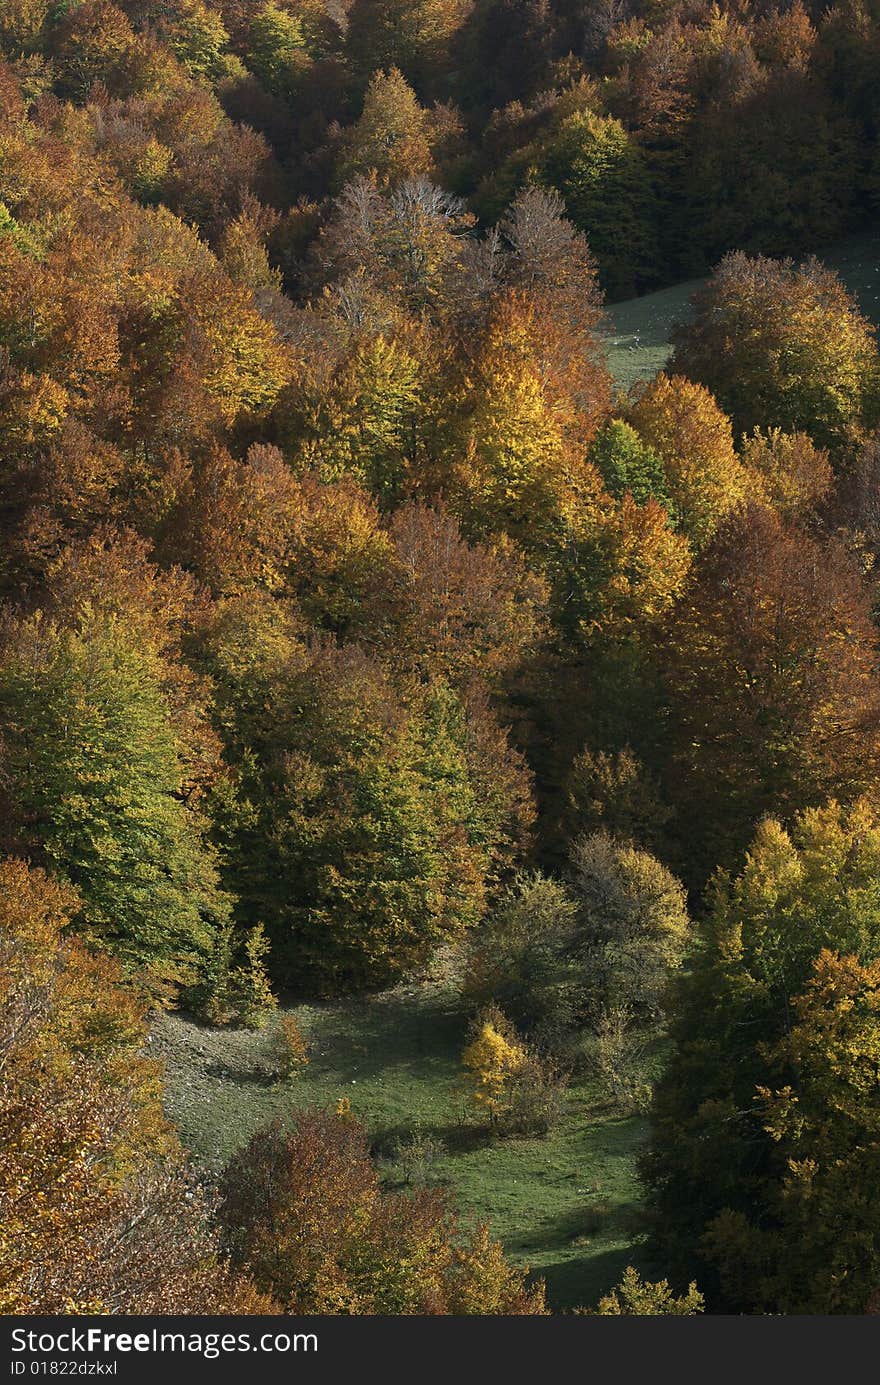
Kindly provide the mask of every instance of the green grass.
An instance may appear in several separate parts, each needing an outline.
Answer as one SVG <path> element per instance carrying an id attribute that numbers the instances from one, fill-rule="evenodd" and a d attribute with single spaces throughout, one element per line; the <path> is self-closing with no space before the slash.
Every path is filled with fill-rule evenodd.
<path id="1" fill-rule="evenodd" d="M 394 1142 L 418 1126 L 446 1147 L 432 1171 L 468 1220 L 487 1220 L 513 1259 L 547 1280 L 549 1300 L 555 1309 L 591 1304 L 618 1280 L 627 1262 L 643 1263 L 638 1216 L 639 1188 L 633 1160 L 646 1135 L 642 1117 L 622 1118 L 609 1109 L 589 1082 L 571 1086 L 566 1117 L 559 1127 L 543 1138 L 489 1138 L 463 1116 L 467 1105 L 461 1086 L 459 1058 L 464 1039 L 465 1019 L 452 998 L 436 985 L 406 987 L 368 1000 L 292 1007 L 311 1046 L 311 1062 L 298 1078 L 273 1082 L 258 1074 L 271 1042 L 271 1029 L 258 1032 L 210 1030 L 180 1015 L 162 1016 L 152 1036 L 151 1050 L 166 1062 L 168 1111 L 197 1160 L 215 1169 L 268 1119 L 308 1105 L 332 1109 L 343 1096 L 368 1127 L 386 1177 L 395 1182 Z"/>
<path id="2" fill-rule="evenodd" d="M 687 319 L 691 296 L 705 280 L 695 279 L 634 299 L 609 306 L 608 313 L 611 324 L 606 340 L 609 367 L 617 383 L 626 391 L 640 379 L 649 379 L 665 366 L 671 353 L 671 332 L 675 323 Z M 880 325 L 880 233 L 871 233 L 850 238 L 818 253 L 818 258 L 838 272 L 868 318 Z"/>

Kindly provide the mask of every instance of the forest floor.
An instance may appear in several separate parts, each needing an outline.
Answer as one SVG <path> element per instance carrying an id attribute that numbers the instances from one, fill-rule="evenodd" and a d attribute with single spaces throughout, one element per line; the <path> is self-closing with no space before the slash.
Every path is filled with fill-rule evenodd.
<path id="1" fill-rule="evenodd" d="M 566 1116 L 548 1136 L 534 1138 L 490 1136 L 474 1119 L 463 1087 L 460 1054 L 465 1041 L 465 1017 L 453 996 L 439 985 L 407 986 L 369 999 L 290 1007 L 310 1045 L 310 1063 L 297 1077 L 278 1080 L 268 1076 L 277 1017 L 262 1031 L 209 1029 L 178 1013 L 161 1016 L 151 1037 L 151 1052 L 165 1061 L 167 1110 L 197 1161 L 214 1171 L 267 1120 L 310 1106 L 332 1111 L 344 1096 L 366 1125 L 386 1184 L 405 1187 L 406 1176 L 395 1146 L 416 1134 L 437 1144 L 428 1181 L 445 1187 L 467 1222 L 486 1220 L 512 1259 L 546 1280 L 549 1300 L 555 1310 L 591 1305 L 618 1280 L 628 1262 L 649 1269 L 643 1246 L 635 1158 L 647 1131 L 643 1116 L 619 1116 L 590 1081 L 578 1079 L 569 1087 Z"/>
<path id="2" fill-rule="evenodd" d="M 649 379 L 665 366 L 671 353 L 671 332 L 674 324 L 687 318 L 690 296 L 706 281 L 694 279 L 633 299 L 609 305 L 610 327 L 606 338 L 609 366 L 616 382 L 626 391 L 638 380 Z M 856 297 L 864 314 L 880 326 L 880 231 L 848 238 L 816 253 L 820 260 L 838 273 L 846 286 Z"/>

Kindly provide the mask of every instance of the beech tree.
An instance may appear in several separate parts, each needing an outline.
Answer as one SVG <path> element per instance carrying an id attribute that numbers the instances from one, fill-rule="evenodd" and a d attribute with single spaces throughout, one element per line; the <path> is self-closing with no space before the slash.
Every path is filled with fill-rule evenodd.
<path id="1" fill-rule="evenodd" d="M 354 336 L 329 378 L 314 379 L 305 374 L 297 381 L 285 402 L 284 441 L 294 449 L 298 467 L 313 471 L 327 483 L 350 477 L 372 492 L 385 510 L 400 502 L 409 488 L 425 402 L 424 364 L 413 351 L 417 344 L 389 333 L 370 334 L 362 332 Z"/>
<path id="2" fill-rule="evenodd" d="M 143 1056 L 146 1006 L 111 959 L 92 953 L 69 929 L 81 906 L 75 892 L 20 860 L 0 861 L 0 1053 L 4 1062 L 0 1095 L 0 1307 L 5 1313 L 53 1315 L 75 1313 L 266 1313 L 274 1307 L 244 1276 L 231 1271 L 220 1253 L 211 1199 L 185 1164 L 174 1133 L 162 1115 L 158 1065 Z"/>
<path id="3" fill-rule="evenodd" d="M 763 812 L 789 813 L 838 792 L 850 798 L 871 785 L 878 751 L 877 651 L 870 596 L 855 556 L 839 540 L 823 541 L 785 523 L 772 512 L 753 506 L 723 524 L 671 619 L 663 662 L 672 713 L 673 751 L 668 783 L 677 787 L 696 874 L 736 858 Z"/>
<path id="4" fill-rule="evenodd" d="M 410 177 L 388 192 L 380 189 L 375 175 L 360 175 L 347 184 L 335 202 L 332 215 L 313 249 L 317 277 L 322 281 L 343 281 L 351 274 L 361 274 L 398 304 L 415 313 L 435 314 L 446 305 L 464 249 L 464 237 L 475 221 L 460 199 L 421 177 Z"/>
<path id="5" fill-rule="evenodd" d="M 655 1097 L 652 1140 L 643 1168 L 670 1264 L 700 1267 L 709 1302 L 733 1312 L 864 1312 L 877 1284 L 877 1236 L 870 1204 L 876 1159 L 875 1104 L 869 1070 L 876 1057 L 877 963 L 880 935 L 875 869 L 879 840 L 875 808 L 864 799 L 847 810 L 834 802 L 799 815 L 788 832 L 774 819 L 761 823 L 738 877 L 717 879 L 692 972 L 682 979 L 673 1016 L 674 1053 Z"/>
<path id="6" fill-rule="evenodd" d="M 433 86 L 448 63 L 450 44 L 468 16 L 469 6 L 462 0 L 443 3 L 439 0 L 355 0 L 349 9 L 346 37 L 346 52 L 356 72 L 364 82 L 379 69 L 398 68 L 409 82 L 420 92 Z"/>
<path id="7" fill-rule="evenodd" d="M 159 660 L 118 619 L 95 617 L 68 629 L 38 614 L 7 631 L 0 668 L 0 716 L 8 847 L 31 851 L 81 892 L 78 925 L 100 948 L 115 954 L 161 996 L 195 983 L 212 951 L 216 932 L 228 910 L 200 814 L 183 802 L 184 760 L 169 715 Z"/>
<path id="8" fill-rule="evenodd" d="M 573 892 L 580 906 L 581 950 L 584 955 L 587 996 L 595 1009 L 622 1007 L 639 1019 L 655 1021 L 663 1011 L 669 982 L 686 957 L 691 939 L 684 887 L 659 860 L 633 846 L 617 843 L 604 832 L 579 838 L 572 847 L 571 874 Z"/>
<path id="9" fill-rule="evenodd" d="M 413 91 L 397 67 L 392 67 L 388 72 L 378 71 L 374 73 L 367 88 L 360 117 L 344 138 L 338 172 L 341 184 L 359 174 L 375 172 L 383 184 L 391 185 L 413 176 L 430 176 L 433 165 L 430 116 L 420 105 Z"/>
<path id="10" fill-rule="evenodd" d="M 662 372 L 637 392 L 627 416 L 643 445 L 661 459 L 665 473 L 665 483 L 683 529 L 698 548 L 711 537 L 724 515 L 755 494 L 755 484 L 735 452 L 731 424 L 710 392 L 680 376 L 668 376 Z"/>
<path id="11" fill-rule="evenodd" d="M 878 356 L 872 329 L 836 275 L 813 258 L 802 265 L 734 253 L 727 256 L 694 299 L 695 317 L 677 329 L 672 368 L 708 386 L 729 414 L 737 431 L 774 426 L 789 432 L 805 431 L 818 446 L 840 447 L 851 427 L 874 417 L 877 405 Z"/>
<path id="12" fill-rule="evenodd" d="M 741 455 L 745 466 L 761 481 L 763 492 L 772 507 L 784 516 L 791 518 L 807 517 L 830 492 L 833 484 L 833 472 L 827 451 L 815 446 L 804 433 L 786 434 L 776 427 L 763 432 L 759 429 L 743 438 Z"/>
<path id="13" fill-rule="evenodd" d="M 618 120 L 586 110 L 565 117 L 547 143 L 540 165 L 541 178 L 562 193 L 570 220 L 582 231 L 602 267 L 602 281 L 612 299 L 630 296 L 653 283 L 656 239 L 653 223 L 655 212 L 652 184 L 643 152 Z"/>
<path id="14" fill-rule="evenodd" d="M 549 633 L 546 619 L 550 594 L 546 583 L 532 571 L 519 547 L 503 536 L 489 544 L 466 543 L 454 519 L 444 511 L 413 502 L 396 510 L 387 528 L 393 549 L 396 604 L 386 633 L 381 637 L 388 657 L 404 667 L 414 667 L 465 688 L 479 675 L 496 685 L 541 648 Z M 373 630 L 378 623 L 372 611 L 365 613 Z"/>
<path id="15" fill-rule="evenodd" d="M 524 842 L 532 814 L 524 768 L 490 718 L 471 711 L 443 684 L 412 690 L 403 698 L 380 666 L 357 648 L 298 650 L 284 639 L 265 646 L 262 678 L 272 690 L 271 705 L 250 702 L 257 688 L 238 684 L 228 629 L 220 642 L 208 633 L 208 661 L 220 685 L 221 706 L 227 696 L 230 755 L 240 774 L 239 800 L 228 823 L 229 883 L 237 895 L 244 922 L 265 921 L 271 939 L 273 973 L 287 984 L 315 984 L 327 993 L 386 984 L 423 964 L 441 941 L 457 937 L 481 916 L 492 880 Z"/>
<path id="16" fill-rule="evenodd" d="M 158 553 L 182 562 L 217 595 L 227 595 L 257 585 L 273 591 L 282 590 L 288 581 L 288 563 L 299 487 L 277 448 L 253 445 L 243 462 L 236 461 L 226 449 L 215 446 L 179 466 L 174 501 L 163 518 L 158 537 Z"/>

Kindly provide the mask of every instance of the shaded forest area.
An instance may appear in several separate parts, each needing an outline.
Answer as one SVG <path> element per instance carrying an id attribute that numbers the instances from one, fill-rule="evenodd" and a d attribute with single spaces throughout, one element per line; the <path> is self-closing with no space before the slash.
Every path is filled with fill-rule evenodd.
<path id="1" fill-rule="evenodd" d="M 452 998 L 462 1106 L 455 1140 L 505 1148 L 571 1131 L 573 1100 L 647 1122 L 639 1229 L 663 1278 L 646 1282 L 631 1266 L 590 1312 L 868 1313 L 880 1296 L 880 659 L 880 357 L 867 311 L 821 258 L 823 246 L 875 228 L 880 204 L 880 11 L 875 0 L 824 6 L 609 0 L 6 0 L 0 27 L 0 1312 L 543 1314 L 545 1290 L 456 1200 L 429 1172 L 444 1156 L 411 1126 L 389 1177 L 381 1142 L 351 1100 L 296 1106 L 296 1079 L 316 1060 L 296 1008 L 423 985 Z M 149 1044 L 158 1013 L 176 1008 L 213 1032 L 270 1034 L 259 1081 L 289 1083 L 295 1103 L 214 1169 L 184 1152 Z M 703 275 L 661 370 L 624 388 L 609 372 L 607 304 Z"/>

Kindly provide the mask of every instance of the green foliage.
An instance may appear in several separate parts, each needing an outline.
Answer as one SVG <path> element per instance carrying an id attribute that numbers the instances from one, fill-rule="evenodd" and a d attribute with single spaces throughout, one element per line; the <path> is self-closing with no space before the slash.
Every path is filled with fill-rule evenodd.
<path id="1" fill-rule="evenodd" d="M 266 958 L 269 951 L 269 942 L 261 925 L 254 926 L 241 937 L 236 936 L 229 920 L 219 933 L 202 985 L 190 994 L 190 1003 L 195 1004 L 210 1022 L 217 1024 L 235 1023 L 254 1029 L 264 1027 L 277 1003 L 267 975 Z"/>
<path id="2" fill-rule="evenodd" d="M 636 431 L 623 420 L 613 420 L 602 428 L 593 442 L 590 458 L 602 475 L 606 488 L 619 501 L 627 491 L 640 506 L 653 497 L 674 517 L 675 509 L 669 491 L 662 460 L 654 450 L 643 442 Z"/>
<path id="3" fill-rule="evenodd" d="M 420 365 L 405 344 L 380 336 L 355 342 L 349 355 L 341 362 L 329 390 L 325 385 L 320 394 L 304 393 L 300 415 L 288 424 L 290 439 L 303 466 L 313 468 L 323 481 L 334 481 L 348 475 L 362 484 L 386 507 L 400 500 L 406 484 L 423 391 Z"/>
<path id="4" fill-rule="evenodd" d="M 705 220 L 705 255 L 711 261 L 731 247 L 751 253 L 784 254 L 825 245 L 839 237 L 852 220 L 854 190 L 859 180 L 859 152 L 855 127 L 827 96 L 813 74 L 779 66 L 762 81 L 744 84 L 731 103 L 721 100 L 694 134 L 692 159 L 687 169 L 689 213 Z"/>
<path id="5" fill-rule="evenodd" d="M 864 800 L 848 811 L 835 804 L 799 816 L 790 833 L 772 819 L 762 823 L 738 878 L 719 877 L 692 973 L 682 981 L 673 1022 L 674 1052 L 656 1093 L 653 1140 L 643 1165 L 664 1246 L 678 1265 L 702 1263 L 706 1290 L 729 1311 L 814 1312 L 863 1311 L 876 1281 L 876 1242 L 865 1224 L 866 1175 L 876 1143 L 870 1131 L 874 1105 L 854 1097 L 863 1080 L 863 1046 L 876 1043 L 873 996 L 880 939 L 876 859 L 880 841 L 875 810 Z M 834 1224 L 834 1246 L 824 1237 Z"/>
<path id="6" fill-rule="evenodd" d="M 681 965 L 689 943 L 690 928 L 682 885 L 657 859 L 629 844 L 616 842 L 605 832 L 579 838 L 572 849 L 569 887 L 539 874 L 521 876 L 468 941 L 463 983 L 466 995 L 479 1002 L 494 1001 L 544 1040 L 557 1045 L 588 1020 L 596 1024 L 609 1007 L 624 1011 L 642 1025 L 658 1021 L 669 979 Z"/>
<path id="7" fill-rule="evenodd" d="M 361 991 L 465 966 L 470 1001 L 504 1003 L 525 1037 L 494 1027 L 512 1052 L 493 1114 L 512 1131 L 530 1172 L 521 1189 L 515 1158 L 468 1149 L 450 1097 L 426 1096 L 443 1166 L 479 1205 L 490 1167 L 504 1171 L 496 1209 L 520 1251 L 547 1207 L 556 1230 L 539 1232 L 545 1263 L 602 1262 L 569 1249 L 598 1227 L 622 1272 L 632 1233 L 596 1200 L 573 1221 L 565 1198 L 535 1196 L 551 1160 L 560 1186 L 596 1160 L 597 1100 L 629 1156 L 663 1037 L 670 979 L 678 996 L 670 1078 L 660 1093 L 648 1177 L 677 1275 L 690 1256 L 713 1303 L 750 1311 L 863 1311 L 877 1288 L 873 1088 L 876 1052 L 871 859 L 852 876 L 875 827 L 858 793 L 874 791 L 880 759 L 874 576 L 880 372 L 871 329 L 835 276 L 803 254 L 858 225 L 877 203 L 878 17 L 870 4 L 828 10 L 601 4 L 583 16 L 533 0 L 231 0 L 5 0 L 0 18 L 0 843 L 75 891 L 70 928 L 121 959 L 133 988 L 231 1027 L 229 1053 L 271 1012 L 270 974 L 301 995 Z M 43 1237 L 35 1307 L 115 1310 L 227 1302 L 206 1201 L 168 1230 L 188 1192 L 181 1169 L 84 1188 L 76 1162 L 111 1111 L 97 1072 L 50 1051 L 22 1076 L 4 1126 L 8 1258 L 23 1194 L 58 1240 L 57 1273 Z M 498 1311 L 529 1296 L 485 1233 L 465 1239 L 435 1201 L 375 1196 L 314 1297 L 333 1311 Z M 675 367 L 616 400 L 604 350 L 600 283 L 615 296 L 697 272 L 726 254 L 679 335 Z M 352 1099 L 385 1083 L 349 1057 L 342 1090 L 292 1042 L 267 1083 L 238 1081 L 227 1127 L 308 1079 L 353 1128 Z M 666 324 L 686 290 L 623 310 L 613 358 L 630 379 L 666 366 Z M 154 1240 L 137 1239 L 142 1303 L 105 1275 L 99 1303 L 81 1291 L 139 1198 Z M 150 1289 L 184 1227 L 215 1288 L 200 1294 Z M 717 877 L 696 948 L 670 861 L 696 889 L 738 855 L 763 821 L 740 880 Z M 41 973 L 54 1006 L 70 982 L 86 1010 L 107 964 L 83 949 L 81 982 Z M 430 1072 L 452 1079 L 462 1038 L 458 995 L 435 1015 L 447 1054 Z M 278 1262 L 298 1253 L 268 1219 L 260 1252 L 295 1300 Z M 628 1276 L 614 1303 L 675 1303 L 667 1289 Z M 587 1075 L 572 1117 L 550 1049 Z M 872 252 L 858 271 L 864 311 L 878 303 Z M 381 1098 L 383 1121 L 410 1129 L 420 1112 Z M 85 1240 L 60 1203 L 69 1193 L 91 1229 Z M 398 1052 L 394 1084 L 423 1081 Z M 534 847 L 531 770 L 541 793 Z M 246 1288 L 244 1306 L 275 1306 Z"/>
<path id="8" fill-rule="evenodd" d="M 176 6 L 177 13 L 165 28 L 169 48 L 195 76 L 215 81 L 230 70 L 231 57 L 227 52 L 229 35 L 218 12 L 197 0 L 180 0 Z"/>
<path id="9" fill-rule="evenodd" d="M 588 1053 L 591 1064 L 605 1096 L 615 1110 L 625 1115 L 646 1111 L 650 1103 L 650 1088 L 641 1079 L 643 1069 L 642 1058 L 645 1045 L 644 1035 L 631 1009 L 623 1003 L 611 1003 L 602 1009 L 597 1020 Z"/>
<path id="10" fill-rule="evenodd" d="M 214 647 L 214 673 L 229 683 L 231 699 L 230 751 L 238 766 L 242 788 L 227 827 L 228 875 L 245 921 L 264 921 L 273 943 L 272 972 L 287 983 L 308 981 L 328 991 L 386 983 L 425 962 L 438 943 L 457 937 L 482 914 L 487 886 L 520 810 L 503 786 L 481 793 L 480 746 L 473 743 L 473 726 L 456 695 L 443 686 L 414 691 L 403 701 L 382 669 L 358 651 L 319 650 L 301 671 L 264 667 L 272 699 L 254 724 L 248 704 L 251 683 L 238 684 L 227 646 Z M 252 752 L 259 743 L 272 745 L 273 753 L 260 762 Z"/>
<path id="11" fill-rule="evenodd" d="M 365 1129 L 349 1114 L 328 1115 L 300 1110 L 286 1130 L 278 1120 L 258 1133 L 228 1165 L 223 1177 L 221 1214 L 234 1262 L 250 1265 L 254 1278 L 290 1312 L 384 1314 L 539 1314 L 545 1312 L 543 1286 L 527 1289 L 524 1274 L 510 1266 L 483 1226 L 463 1237 L 457 1218 L 438 1193 L 383 1193 L 370 1158 Z"/>
<path id="12" fill-rule="evenodd" d="M 878 356 L 873 330 L 835 274 L 813 258 L 802 265 L 730 253 L 695 297 L 696 317 L 677 331 L 674 367 L 711 388 L 739 431 L 771 426 L 790 432 L 805 431 L 819 447 L 840 447 L 850 428 L 874 417 L 877 408 Z"/>
<path id="13" fill-rule="evenodd" d="M 572 761 L 565 783 L 566 799 L 562 819 L 562 827 L 568 839 L 604 830 L 618 840 L 637 842 L 655 849 L 665 838 L 672 811 L 663 801 L 659 783 L 628 746 L 618 752 L 583 750 Z"/>
<path id="14" fill-rule="evenodd" d="M 435 81 L 438 73 L 452 61 L 451 49 L 457 34 L 469 14 L 469 6 L 462 0 L 355 0 L 349 9 L 346 47 L 355 71 L 364 84 L 377 70 L 398 67 L 409 82 L 421 89 Z"/>
<path id="15" fill-rule="evenodd" d="M 704 1300 L 695 1283 L 691 1283 L 686 1294 L 679 1297 L 675 1297 L 666 1279 L 655 1282 L 642 1280 L 634 1266 L 628 1266 L 619 1285 L 600 1300 L 595 1312 L 599 1315 L 695 1315 L 704 1311 Z"/>
<path id="16" fill-rule="evenodd" d="M 754 1117 L 765 1143 L 750 1208 L 724 1207 L 709 1223 L 703 1237 L 703 1254 L 717 1271 L 724 1301 L 745 1305 L 749 1311 L 792 1313 L 860 1313 L 871 1310 L 880 1266 L 876 1209 L 870 1191 L 877 1169 L 878 1110 L 874 1072 L 880 1044 L 880 966 L 862 966 L 856 957 L 823 950 L 813 962 L 813 973 L 804 993 L 792 999 L 793 1017 L 788 1034 L 763 1049 L 766 1082 L 757 1083 L 752 1098 Z"/>
<path id="17" fill-rule="evenodd" d="M 214 931 L 224 918 L 229 903 L 218 887 L 216 866 L 198 813 L 185 807 L 182 748 L 172 728 L 159 663 L 118 620 L 95 617 L 78 629 L 65 629 L 37 616 L 22 624 L 7 643 L 0 667 L 0 704 L 4 769 L 12 811 L 6 832 L 29 847 L 81 892 L 82 903 L 77 923 L 101 948 L 114 953 L 159 989 L 195 982 L 211 951 Z"/>
<path id="18" fill-rule="evenodd" d="M 654 227 L 656 212 L 649 170 L 643 152 L 621 122 L 586 109 L 564 118 L 545 151 L 540 166 L 540 177 L 564 196 L 568 216 L 584 234 L 600 262 L 603 282 L 611 298 L 625 297 L 650 285 L 655 276 L 656 234 Z"/>
<path id="19" fill-rule="evenodd" d="M 409 1135 L 396 1141 L 392 1150 L 395 1166 L 399 1170 L 405 1184 L 415 1187 L 426 1187 L 435 1181 L 437 1165 L 445 1150 L 443 1143 L 426 1132 L 418 1121 Z"/>
<path id="20" fill-rule="evenodd" d="M 20 223 L 10 212 L 8 208 L 4 203 L 0 202 L 0 236 L 8 236 L 23 254 L 39 258 L 42 251 L 41 237 L 31 228 Z"/>
<path id="21" fill-rule="evenodd" d="M 291 93 L 296 89 L 297 81 L 309 61 L 301 17 L 296 14 L 267 0 L 252 21 L 250 28 L 249 62 L 255 72 L 270 90 L 282 95 Z"/>
<path id="22" fill-rule="evenodd" d="M 582 1016 L 584 1000 L 577 948 L 577 903 L 561 883 L 549 877 L 536 873 L 518 877 L 466 943 L 463 984 L 466 996 L 479 1006 L 493 1001 L 517 1023 L 546 1037 L 567 1033 Z"/>
<path id="23" fill-rule="evenodd" d="M 601 1005 L 622 1006 L 647 1019 L 656 1019 L 661 1013 L 670 976 L 681 967 L 689 945 L 690 927 L 683 886 L 659 860 L 631 845 L 618 843 L 604 832 L 576 840 L 572 852 L 572 881 L 581 912 L 588 994 Z"/>

